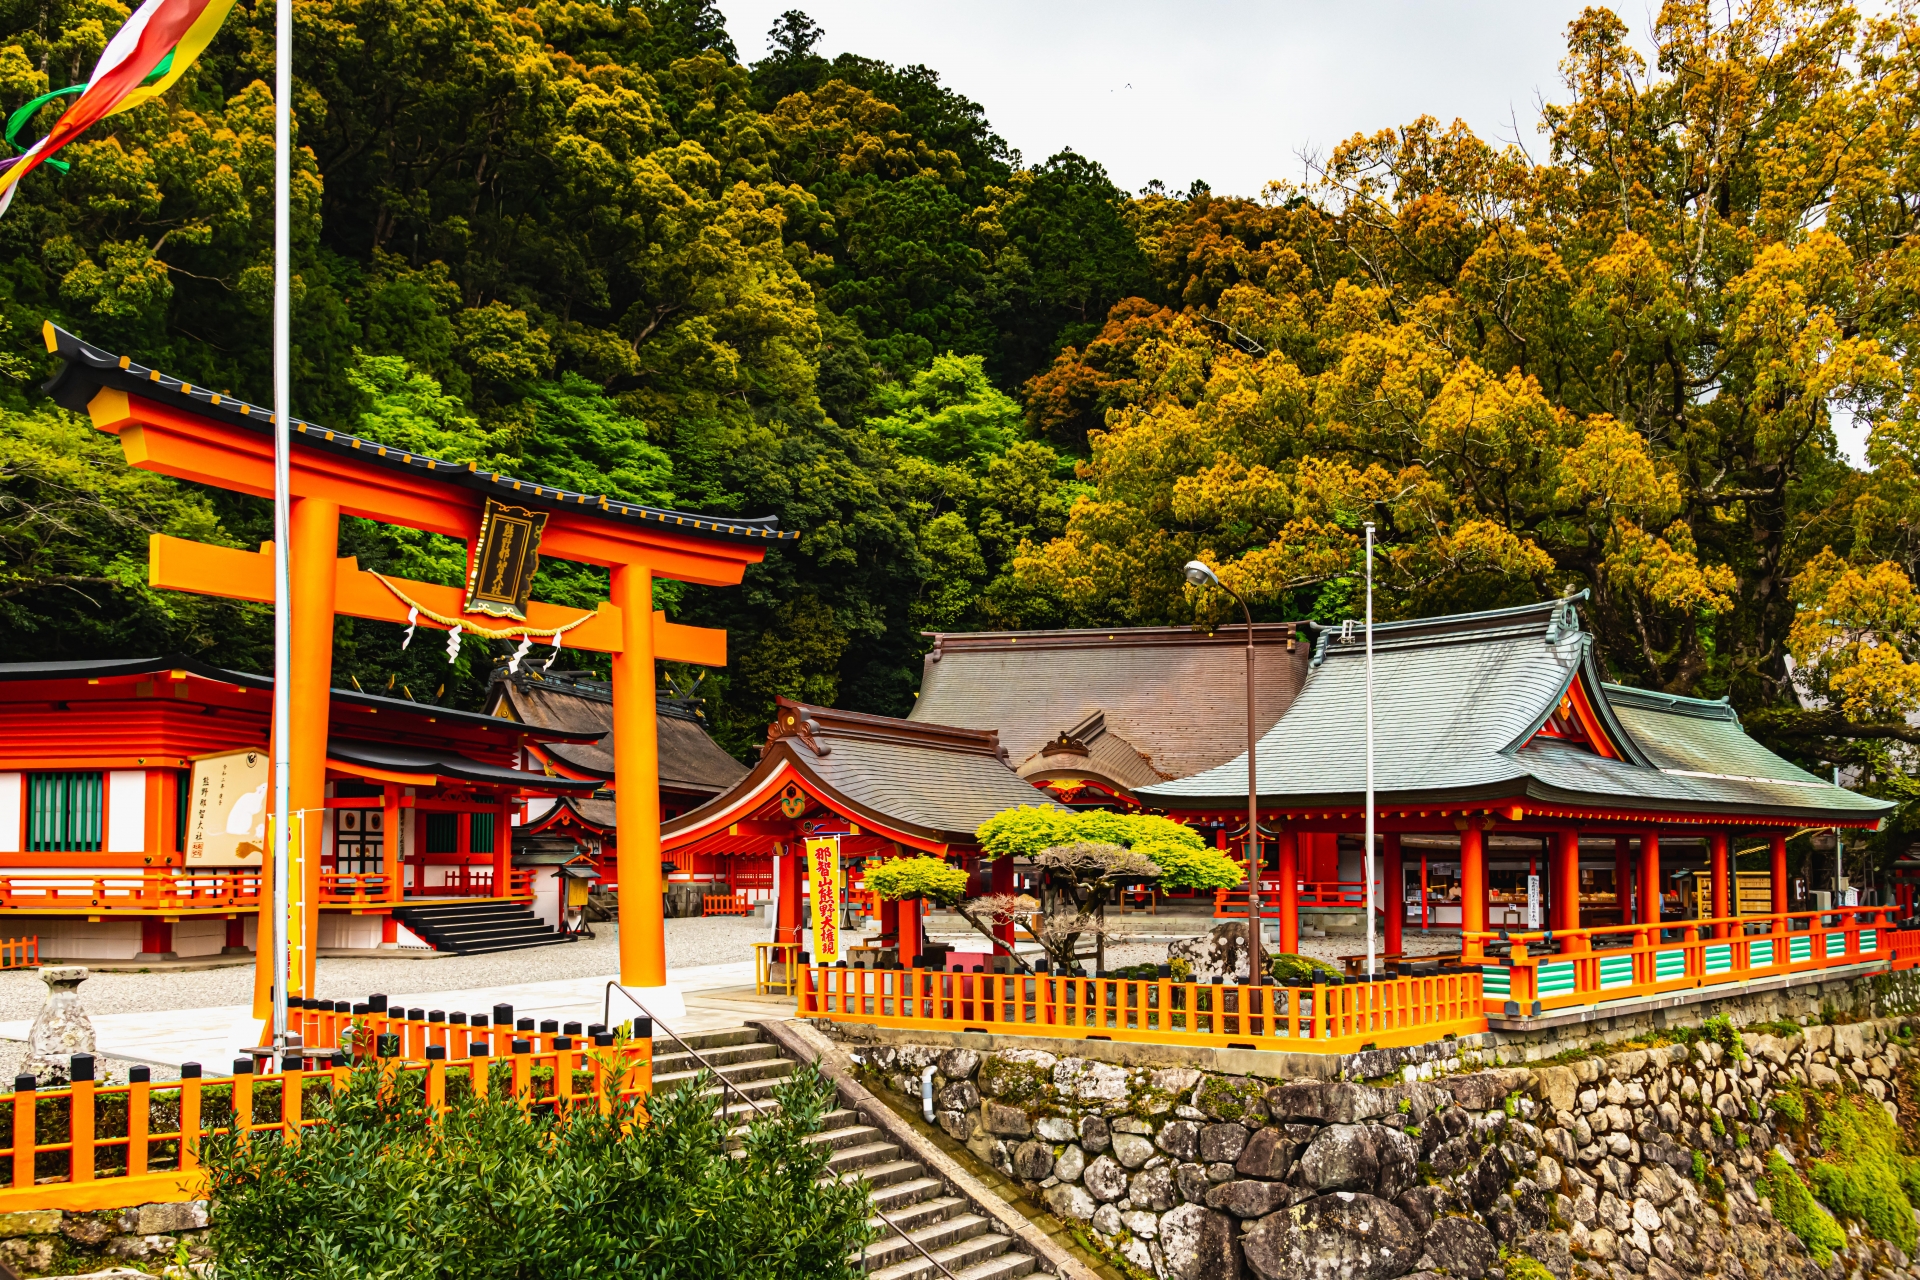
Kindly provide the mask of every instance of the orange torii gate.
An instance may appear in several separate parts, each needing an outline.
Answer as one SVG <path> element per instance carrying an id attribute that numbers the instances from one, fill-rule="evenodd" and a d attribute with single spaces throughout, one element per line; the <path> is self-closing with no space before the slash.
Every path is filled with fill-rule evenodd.
<path id="1" fill-rule="evenodd" d="M 619 879 L 621 981 L 638 988 L 662 988 L 665 978 L 654 660 L 725 665 L 726 633 L 672 623 L 651 607 L 655 577 L 707 585 L 736 585 L 769 543 L 795 538 L 772 518 L 726 519 L 662 510 L 513 479 L 295 420 L 291 432 L 289 535 L 292 681 L 288 733 L 290 806 L 296 812 L 323 809 L 334 620 L 338 614 L 408 625 L 439 615 L 471 633 L 560 633 L 554 644 L 612 654 L 616 813 L 622 855 Z M 48 348 L 66 363 L 47 388 L 60 405 L 89 415 L 96 428 L 118 436 L 129 465 L 266 499 L 273 495 L 272 413 L 95 348 L 48 323 L 43 329 Z M 337 553 L 342 514 L 467 540 L 468 589 L 374 575 Z M 273 600 L 271 545 L 255 552 L 154 535 L 149 549 L 151 586 L 261 602 Z M 527 600 L 535 552 L 609 568 L 611 598 L 592 613 Z M 304 825 L 288 878 L 304 909 L 289 930 L 317 937 L 320 824 Z M 271 1008 L 270 892 L 263 888 L 254 1017 Z M 288 980 L 289 995 L 313 994 L 315 952 L 310 945 Z M 481 583 L 483 517 L 501 525 Z M 514 570 L 520 589 L 515 597 L 502 562 Z"/>

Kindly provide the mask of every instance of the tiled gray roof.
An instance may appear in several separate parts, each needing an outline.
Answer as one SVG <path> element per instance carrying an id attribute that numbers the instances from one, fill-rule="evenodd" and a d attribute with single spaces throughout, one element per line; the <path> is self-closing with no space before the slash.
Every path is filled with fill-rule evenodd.
<path id="1" fill-rule="evenodd" d="M 523 673 L 495 678 L 489 702 L 492 712 L 531 726 L 601 734 L 598 740 L 547 744 L 542 749 L 569 767 L 609 780 L 614 776 L 611 691 L 607 684 L 564 677 L 542 679 Z M 660 694 L 657 701 L 658 767 L 663 788 L 708 795 L 718 794 L 747 773 L 747 768 L 714 743 L 702 724 L 679 701 Z"/>
<path id="2" fill-rule="evenodd" d="M 830 756 L 810 758 L 806 746 L 796 745 L 795 752 L 816 776 L 840 793 L 870 809 L 928 829 L 951 833 L 971 843 L 975 829 L 995 814 L 1018 805 L 1041 806 L 1049 803 L 1044 793 L 1022 779 L 999 758 L 982 754 L 961 754 L 905 743 L 833 738 Z"/>
<path id="3" fill-rule="evenodd" d="M 1184 626 L 1021 632 L 939 633 L 925 661 L 921 689 L 910 716 L 913 721 L 997 731 L 1013 762 L 1024 763 L 1050 739 L 1102 711 L 1105 729 L 1138 754 L 1113 780 L 1129 786 L 1190 775 L 1244 753 L 1246 716 L 1245 629 L 1231 624 L 1211 633 Z M 1292 623 L 1256 625 L 1256 725 L 1262 731 L 1277 720 L 1301 686 L 1309 650 Z"/>
<path id="4" fill-rule="evenodd" d="M 1774 755 L 1745 734 L 1730 706 L 1601 685 L 1572 600 L 1471 615 L 1375 626 L 1375 791 L 1381 807 L 1445 799 L 1533 798 L 1544 801 L 1808 816 L 1873 816 L 1891 806 L 1827 784 Z M 1350 640 L 1327 630 L 1299 696 L 1258 745 L 1261 800 L 1278 805 L 1358 804 L 1364 797 L 1364 644 L 1358 627 Z M 1614 762 L 1577 746 L 1531 740 L 1575 678 L 1584 674 L 1615 739 L 1630 758 Z M 1141 789 L 1140 799 L 1158 808 L 1211 807 L 1242 803 L 1246 794 L 1245 753 L 1236 760 L 1186 778 Z"/>

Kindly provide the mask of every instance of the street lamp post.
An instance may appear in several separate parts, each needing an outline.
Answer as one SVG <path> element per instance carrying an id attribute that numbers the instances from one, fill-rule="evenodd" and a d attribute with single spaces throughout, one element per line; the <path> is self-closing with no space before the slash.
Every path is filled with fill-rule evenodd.
<path id="1" fill-rule="evenodd" d="M 1261 855 L 1258 836 L 1257 736 L 1254 631 L 1250 608 L 1242 597 L 1222 582 L 1212 568 L 1196 559 L 1187 563 L 1183 572 L 1187 581 L 1197 587 L 1220 587 L 1241 605 L 1247 628 L 1246 663 L 1247 697 L 1246 701 L 1248 778 L 1247 851 L 1250 878 L 1248 896 L 1248 946 L 1250 983 L 1259 984 L 1264 976 L 1261 907 Z"/>

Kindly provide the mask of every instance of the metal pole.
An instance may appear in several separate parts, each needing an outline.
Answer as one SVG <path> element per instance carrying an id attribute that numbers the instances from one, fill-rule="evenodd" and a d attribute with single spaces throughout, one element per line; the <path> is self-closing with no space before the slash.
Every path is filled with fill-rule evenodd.
<path id="1" fill-rule="evenodd" d="M 1262 930 L 1261 857 L 1258 833 L 1258 804 L 1255 646 L 1253 621 L 1247 603 L 1236 593 L 1232 593 L 1242 606 L 1247 628 L 1246 667 L 1247 689 L 1248 827 L 1247 845 L 1250 879 L 1248 905 L 1249 981 L 1258 985 L 1264 975 Z"/>
<path id="2" fill-rule="evenodd" d="M 1364 873 L 1366 878 L 1367 972 L 1370 979 L 1374 976 L 1376 947 L 1375 928 L 1375 812 L 1373 685 L 1373 593 L 1372 564 L 1374 525 L 1369 521 L 1365 526 L 1366 578 L 1365 661 L 1366 666 L 1365 727 L 1366 770 L 1365 793 Z"/>
<path id="3" fill-rule="evenodd" d="M 274 906 L 272 939 L 274 974 L 272 1019 L 275 1048 L 286 1046 L 289 972 L 287 905 L 289 878 L 290 689 L 291 685 L 289 535 L 290 375 L 290 203 L 292 0 L 276 0 L 274 219 L 273 385 L 274 405 L 274 694 L 273 727 L 274 816 L 272 845 Z"/>
<path id="4" fill-rule="evenodd" d="M 1835 845 L 1834 905 L 1840 905 L 1842 890 L 1841 882 L 1844 871 L 1843 848 L 1843 829 L 1834 827 Z M 1841 771 L 1837 765 L 1833 771 L 1833 780 L 1836 787 L 1841 786 Z"/>

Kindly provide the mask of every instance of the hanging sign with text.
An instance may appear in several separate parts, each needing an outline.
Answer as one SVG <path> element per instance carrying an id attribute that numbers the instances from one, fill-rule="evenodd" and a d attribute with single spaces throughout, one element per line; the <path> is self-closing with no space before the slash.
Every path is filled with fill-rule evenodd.
<path id="1" fill-rule="evenodd" d="M 192 761 L 184 859 L 187 866 L 260 866 L 265 845 L 270 761 L 264 751 L 250 750 L 209 755 Z"/>
<path id="2" fill-rule="evenodd" d="M 810 884 L 813 963 L 817 965 L 831 965 L 842 959 L 840 933 L 841 891 L 840 839 L 836 836 L 806 839 L 805 845 Z"/>

